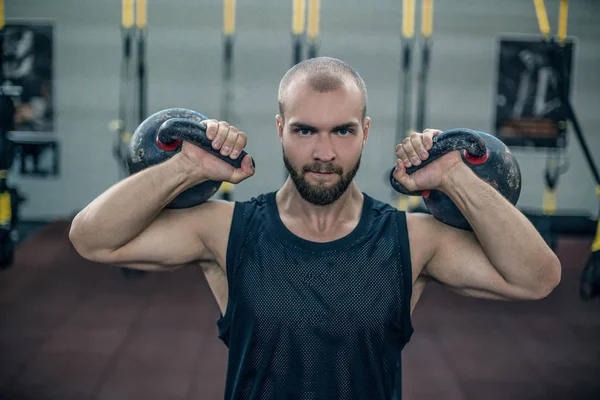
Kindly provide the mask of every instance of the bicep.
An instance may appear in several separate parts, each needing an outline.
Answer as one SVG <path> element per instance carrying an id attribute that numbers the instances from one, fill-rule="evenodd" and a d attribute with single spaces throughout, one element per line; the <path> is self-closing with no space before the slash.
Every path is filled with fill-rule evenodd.
<path id="1" fill-rule="evenodd" d="M 209 202 L 193 208 L 176 210 L 168 209 L 163 210 L 151 224 L 139 235 L 130 242 L 106 255 L 106 262 L 118 265 L 137 265 L 141 269 L 155 270 L 164 267 L 180 266 L 193 262 L 213 261 L 215 257 L 215 250 L 206 245 L 209 236 L 222 236 L 226 239 L 229 226 L 226 221 L 231 221 L 229 209 L 233 206 L 222 202 Z"/>

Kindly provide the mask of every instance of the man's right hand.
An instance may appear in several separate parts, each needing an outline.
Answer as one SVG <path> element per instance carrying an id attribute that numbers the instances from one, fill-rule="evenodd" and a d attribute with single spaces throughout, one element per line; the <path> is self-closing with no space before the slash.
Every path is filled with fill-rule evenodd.
<path id="1" fill-rule="evenodd" d="M 255 174 L 255 172 L 250 155 L 246 155 L 242 161 L 241 168 L 236 168 L 215 156 L 195 145 L 184 141 L 180 154 L 180 158 L 184 160 L 189 173 L 196 176 L 201 180 L 227 181 L 236 184 Z M 236 159 L 245 147 L 247 142 L 247 137 L 245 133 L 241 132 L 235 127 L 230 125 L 226 121 L 209 120 L 201 121 L 206 127 L 206 135 L 208 139 L 212 141 L 212 147 L 216 150 L 220 150 L 221 155 L 228 156 L 232 159 Z"/>

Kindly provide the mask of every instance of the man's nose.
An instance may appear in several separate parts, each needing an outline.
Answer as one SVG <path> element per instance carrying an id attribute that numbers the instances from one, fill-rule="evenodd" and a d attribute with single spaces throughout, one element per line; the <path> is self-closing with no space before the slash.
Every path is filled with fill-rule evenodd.
<path id="1" fill-rule="evenodd" d="M 317 137 L 317 141 L 315 143 L 315 147 L 313 153 L 313 157 L 314 159 L 326 162 L 331 161 L 335 159 L 335 151 L 333 143 L 331 137 L 328 133 L 319 133 Z"/>

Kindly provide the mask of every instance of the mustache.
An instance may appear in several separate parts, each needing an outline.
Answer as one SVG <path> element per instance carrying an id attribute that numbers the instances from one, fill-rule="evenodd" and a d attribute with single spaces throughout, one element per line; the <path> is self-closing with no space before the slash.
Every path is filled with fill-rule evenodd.
<path id="1" fill-rule="evenodd" d="M 330 164 L 316 163 L 306 165 L 301 169 L 305 173 L 309 172 L 320 173 L 334 173 L 339 175 L 343 175 L 343 168 Z"/>

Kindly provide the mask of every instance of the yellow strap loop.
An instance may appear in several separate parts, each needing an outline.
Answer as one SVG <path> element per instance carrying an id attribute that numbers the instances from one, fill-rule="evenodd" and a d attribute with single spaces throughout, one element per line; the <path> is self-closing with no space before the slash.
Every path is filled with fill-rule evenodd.
<path id="1" fill-rule="evenodd" d="M 598 222 L 597 226 L 596 235 L 594 240 L 592 244 L 592 249 L 591 247 L 592 252 L 595 252 L 600 251 L 600 215 L 598 218 Z"/>
<path id="2" fill-rule="evenodd" d="M 137 1 L 136 6 L 137 4 L 136 15 L 136 22 L 137 26 L 139 29 L 143 29 L 146 27 L 147 23 L 147 9 L 146 0 L 135 0 Z"/>
<path id="3" fill-rule="evenodd" d="M 320 0 L 309 0 L 308 19 L 308 29 L 307 34 L 309 39 L 313 40 L 317 38 L 319 33 L 319 28 L 320 6 Z"/>
<path id="4" fill-rule="evenodd" d="M 397 209 L 403 211 L 407 211 L 409 206 L 408 201 L 408 197 L 410 197 L 403 194 L 400 194 L 397 200 Z"/>
<path id="5" fill-rule="evenodd" d="M 546 10 L 544 0 L 534 0 L 535 9 L 538 22 L 540 31 L 548 39 L 550 35 L 550 27 Z"/>
<path id="6" fill-rule="evenodd" d="M 122 27 L 126 29 L 130 28 L 133 26 L 134 16 L 134 5 L 133 0 L 122 0 Z"/>
<path id="7" fill-rule="evenodd" d="M 224 181 L 221 186 L 220 188 L 221 192 L 228 193 L 232 192 L 234 188 L 234 186 L 232 183 Z"/>
<path id="8" fill-rule="evenodd" d="M 0 29 L 3 29 L 5 25 L 4 10 L 4 0 L 0 0 Z"/>
<path id="9" fill-rule="evenodd" d="M 303 34 L 305 27 L 305 0 L 294 0 L 293 4 L 292 33 L 295 35 L 299 35 Z"/>
<path id="10" fill-rule="evenodd" d="M 421 30 L 424 37 L 428 38 L 432 35 L 433 23 L 433 0 L 423 0 L 422 7 L 422 25 Z"/>
<path id="11" fill-rule="evenodd" d="M 567 0 L 561 0 L 560 4 L 559 13 L 559 22 L 558 37 L 560 45 L 564 45 L 566 40 L 567 32 L 568 8 L 568 4 Z"/>
<path id="12" fill-rule="evenodd" d="M 542 213 L 545 215 L 553 215 L 556 213 L 557 205 L 557 191 L 545 187 L 543 198 Z"/>
<path id="13" fill-rule="evenodd" d="M 224 0 L 224 35 L 231 35 L 235 32 L 236 2 L 235 0 Z"/>
<path id="14" fill-rule="evenodd" d="M 12 217 L 12 213 L 10 197 L 10 192 L 6 191 L 1 193 L 0 194 L 0 225 L 6 225 L 10 223 Z"/>
<path id="15" fill-rule="evenodd" d="M 417 209 L 420 205 L 421 196 L 409 196 L 408 203 L 408 211 L 412 211 Z"/>
<path id="16" fill-rule="evenodd" d="M 412 38 L 414 34 L 415 5 L 415 0 L 403 0 L 403 17 L 402 32 L 404 38 Z"/>

